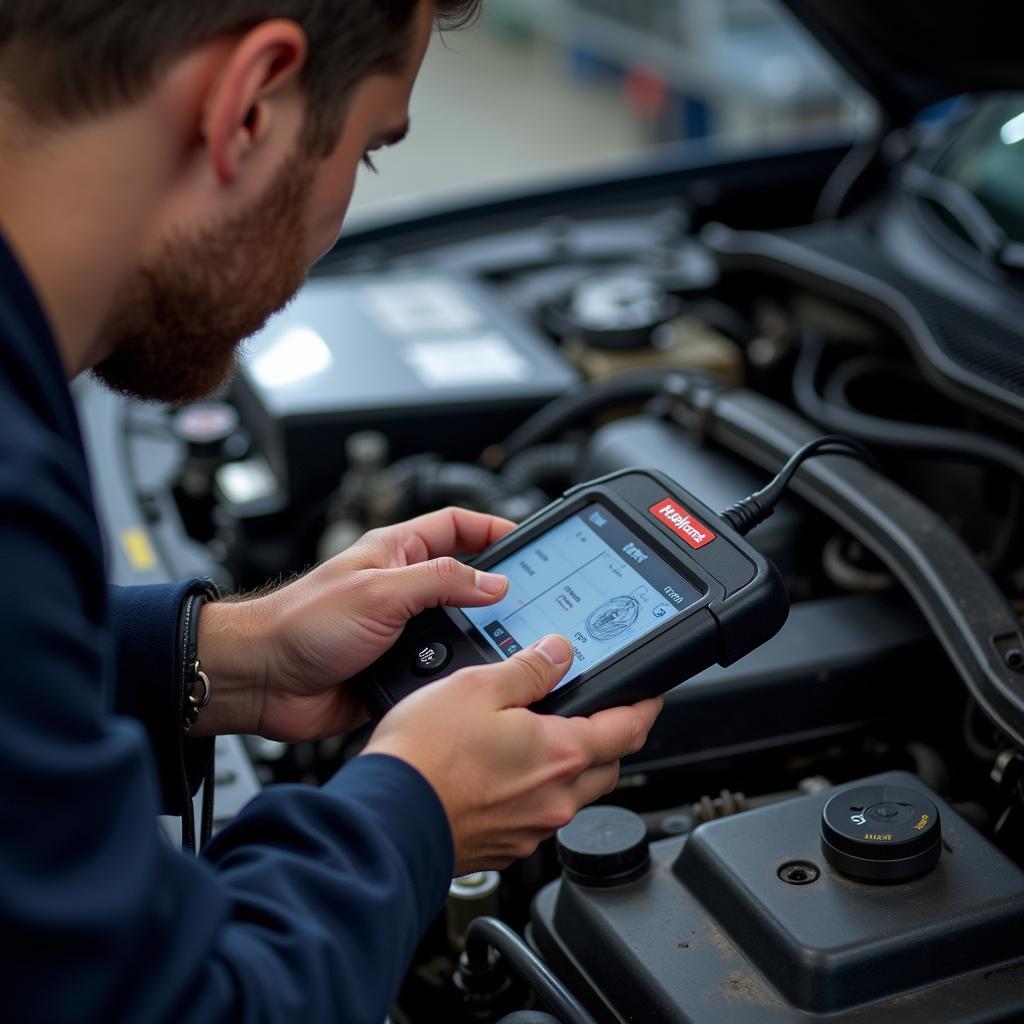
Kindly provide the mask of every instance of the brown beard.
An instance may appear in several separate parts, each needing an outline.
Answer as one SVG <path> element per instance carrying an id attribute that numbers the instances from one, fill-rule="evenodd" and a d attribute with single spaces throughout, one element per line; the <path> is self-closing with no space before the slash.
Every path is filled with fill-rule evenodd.
<path id="1" fill-rule="evenodd" d="M 172 239 L 153 265 L 140 267 L 119 298 L 103 332 L 112 353 L 91 371 L 99 380 L 117 392 L 147 400 L 184 404 L 217 391 L 233 373 L 240 343 L 260 329 L 274 312 L 282 308 L 301 286 L 308 270 L 305 254 L 307 246 L 303 220 L 313 177 L 312 160 L 298 155 L 288 160 L 260 200 L 247 210 L 203 231 L 198 237 Z"/>

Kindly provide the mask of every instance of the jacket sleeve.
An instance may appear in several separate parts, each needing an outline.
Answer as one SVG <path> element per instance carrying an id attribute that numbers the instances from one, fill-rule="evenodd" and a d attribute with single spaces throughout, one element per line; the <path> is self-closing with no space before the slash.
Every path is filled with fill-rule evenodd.
<path id="1" fill-rule="evenodd" d="M 0 591 L 0 635 L 7 658 L 0 709 L 0 915 L 8 939 L 0 966 L 5 1019 L 62 1022 L 305 1024 L 381 1024 L 421 935 L 443 904 L 452 868 L 451 833 L 433 789 L 406 763 L 383 756 L 360 757 L 322 787 L 273 787 L 257 798 L 195 861 L 182 856 L 163 839 L 153 819 L 160 808 L 158 778 L 146 733 L 136 720 L 110 714 L 101 691 L 109 640 L 103 621 L 103 588 L 89 585 L 97 570 L 65 492 L 38 483 L 47 466 L 25 479 L 11 479 L 0 460 L 0 547 L 5 585 Z"/>
<path id="2" fill-rule="evenodd" d="M 116 674 L 114 711 L 138 720 L 146 731 L 157 769 L 163 809 L 166 813 L 181 815 L 201 784 L 213 752 L 213 739 L 182 738 L 181 711 L 182 673 L 179 628 L 181 608 L 187 595 L 205 590 L 204 581 L 195 580 L 185 583 L 137 587 L 109 586 L 109 617 L 115 644 Z"/>

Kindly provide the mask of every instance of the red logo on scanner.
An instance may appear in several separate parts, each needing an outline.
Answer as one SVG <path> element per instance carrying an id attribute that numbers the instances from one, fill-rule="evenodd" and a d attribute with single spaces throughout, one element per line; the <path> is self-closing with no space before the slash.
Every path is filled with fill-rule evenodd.
<path id="1" fill-rule="evenodd" d="M 649 512 L 672 529 L 677 534 L 693 549 L 701 548 L 716 539 L 716 534 L 670 498 L 665 498 L 649 507 Z"/>

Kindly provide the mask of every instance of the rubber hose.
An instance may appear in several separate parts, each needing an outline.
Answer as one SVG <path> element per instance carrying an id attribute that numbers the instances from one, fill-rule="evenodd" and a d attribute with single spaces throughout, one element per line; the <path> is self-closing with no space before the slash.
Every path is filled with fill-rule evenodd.
<path id="1" fill-rule="evenodd" d="M 817 389 L 817 378 L 825 345 L 819 334 L 809 332 L 804 338 L 793 374 L 793 389 L 795 404 L 804 415 L 828 429 L 847 434 L 877 446 L 930 454 L 974 463 L 979 462 L 1006 470 L 1014 475 L 1017 484 L 1011 490 L 1009 508 L 985 562 L 986 568 L 996 569 L 1002 566 L 1012 551 L 1016 538 L 1016 526 L 1021 504 L 1020 484 L 1024 481 L 1024 453 L 1010 445 L 975 433 L 930 425 L 913 424 L 879 417 L 855 409 L 846 401 L 840 405 L 821 396 Z M 846 384 L 856 378 L 846 375 Z"/>
<path id="2" fill-rule="evenodd" d="M 472 921 L 466 933 L 466 955 L 474 969 L 484 974 L 489 968 L 488 949 L 493 947 L 545 1003 L 552 1012 L 565 1024 L 596 1024 L 594 1019 L 550 969 L 517 933 L 496 918 L 482 917 Z"/>
<path id="3" fill-rule="evenodd" d="M 501 466 L 527 449 L 544 442 L 572 426 L 588 420 L 601 411 L 621 405 L 645 401 L 663 390 L 670 382 L 682 391 L 689 390 L 693 385 L 715 380 L 711 375 L 675 370 L 641 370 L 619 375 L 610 379 L 581 385 L 543 407 L 512 433 L 501 446 Z"/>
<path id="4" fill-rule="evenodd" d="M 547 504 L 547 496 L 535 488 L 519 488 L 504 480 L 499 476 L 479 466 L 460 463 L 446 463 L 420 474 L 417 491 L 420 502 L 427 508 L 435 508 L 453 504 L 469 503 L 481 510 L 493 514 L 506 515 L 515 520 L 521 519 Z"/>
<path id="5" fill-rule="evenodd" d="M 837 367 L 824 382 L 822 393 L 825 402 L 833 407 L 866 416 L 873 415 L 861 412 L 851 403 L 848 392 L 851 386 L 866 375 L 890 368 L 879 358 L 870 355 L 850 360 Z M 1002 567 L 1014 548 L 1021 509 L 1023 482 L 1017 479 L 1009 481 L 1010 489 L 1006 512 L 992 543 L 986 566 L 993 569 Z M 983 444 L 988 440 L 982 435 L 964 434 L 968 437 L 977 437 Z M 909 380 L 911 376 L 903 370 L 900 375 Z"/>
<path id="6" fill-rule="evenodd" d="M 878 446 L 928 452 L 982 462 L 1007 469 L 1019 479 L 1024 481 L 1024 453 L 1008 444 L 974 433 L 936 426 L 915 424 L 882 418 L 847 407 L 841 407 L 827 401 L 818 393 L 816 382 L 825 343 L 820 337 L 807 335 L 802 346 L 793 375 L 793 388 L 796 405 L 805 416 L 836 432 L 848 434 Z"/>
<path id="7" fill-rule="evenodd" d="M 527 449 L 504 464 L 500 475 L 516 491 L 537 487 L 549 493 L 565 490 L 572 477 L 581 457 L 582 446 L 571 443 L 552 443 Z"/>

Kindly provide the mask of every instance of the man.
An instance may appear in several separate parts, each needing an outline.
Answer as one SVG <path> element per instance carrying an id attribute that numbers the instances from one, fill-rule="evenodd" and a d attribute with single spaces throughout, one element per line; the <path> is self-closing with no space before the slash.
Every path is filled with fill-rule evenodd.
<path id="1" fill-rule="evenodd" d="M 342 1021 L 380 1023 L 426 926 L 441 907 L 451 875 L 520 858 L 616 782 L 619 758 L 640 748 L 661 705 L 656 700 L 571 721 L 536 715 L 527 709 L 562 677 L 572 658 L 568 642 L 553 636 L 501 665 L 463 671 L 422 690 L 387 715 L 360 756 L 323 787 L 275 787 L 258 798 L 193 861 L 160 840 L 153 817 L 162 808 L 181 811 L 202 775 L 214 733 L 247 732 L 292 741 L 337 734 L 361 720 L 362 709 L 343 683 L 387 649 L 411 615 L 436 604 L 485 605 L 501 598 L 508 581 L 475 572 L 450 556 L 487 547 L 512 524 L 453 509 L 368 535 L 348 552 L 289 586 L 252 601 L 198 603 L 202 584 L 108 591 L 85 461 L 66 381 L 88 369 L 122 392 L 178 403 L 206 394 L 228 376 L 238 342 L 285 302 L 339 232 L 359 161 L 405 134 L 410 92 L 436 20 L 460 22 L 475 12 L 469 0 L 0 0 L 0 440 L 0 625 L 6 669 L 0 716 L 0 911 L 4 924 L 4 1017 L 20 1021 Z M 188 688 L 200 684 L 193 655 L 212 684 L 212 698 L 183 739 Z"/>

